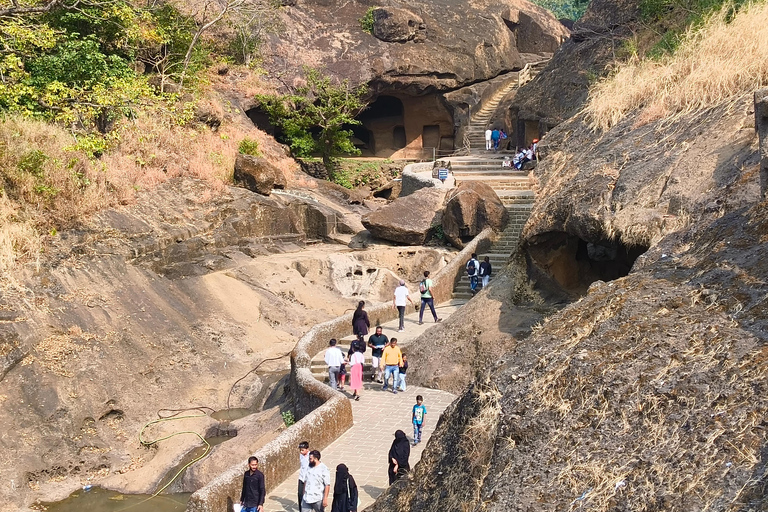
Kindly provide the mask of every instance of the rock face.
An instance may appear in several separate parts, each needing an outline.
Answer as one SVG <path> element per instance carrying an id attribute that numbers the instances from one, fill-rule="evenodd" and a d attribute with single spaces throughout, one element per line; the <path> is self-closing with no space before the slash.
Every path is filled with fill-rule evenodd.
<path id="1" fill-rule="evenodd" d="M 762 89 L 755 92 L 755 98 L 754 103 L 756 130 L 758 134 L 760 153 L 760 172 L 761 196 L 765 198 L 768 191 L 768 89 Z"/>
<path id="2" fill-rule="evenodd" d="M 373 35 L 361 30 L 360 19 L 365 17 L 370 4 L 343 2 L 339 0 L 310 0 L 283 9 L 284 32 L 269 41 L 273 59 L 265 64 L 268 68 L 285 73 L 287 63 L 296 70 L 303 64 L 327 69 L 331 74 L 349 79 L 354 83 L 370 83 L 374 94 L 396 90 L 417 96 L 426 92 L 451 90 L 474 82 L 491 78 L 503 72 L 521 68 L 533 53 L 553 52 L 570 34 L 548 11 L 525 0 L 481 1 L 468 3 L 458 0 L 440 0 L 424 3 L 407 0 L 395 1 L 373 8 Z"/>
<path id="3" fill-rule="evenodd" d="M 413 475 L 391 486 L 368 511 L 422 512 L 460 509 L 492 512 L 566 510 L 579 498 L 585 509 L 603 511 L 628 510 L 667 511 L 728 510 L 755 511 L 767 509 L 768 497 L 765 492 L 768 431 L 762 426 L 768 406 L 768 370 L 764 359 L 768 342 L 768 310 L 761 304 L 768 290 L 767 242 L 768 210 L 764 201 L 667 238 L 643 256 L 630 276 L 610 283 L 596 282 L 584 298 L 553 315 L 524 342 L 516 343 L 491 371 L 481 374 L 443 415 Z"/>
<path id="4" fill-rule="evenodd" d="M 381 7 L 374 10 L 372 14 L 374 20 L 373 31 L 373 35 L 384 42 L 400 42 L 413 41 L 419 43 L 427 39 L 426 25 L 421 17 L 406 9 Z"/>
<path id="5" fill-rule="evenodd" d="M 574 115 L 587 99 L 588 88 L 595 75 L 605 75 L 607 67 L 615 58 L 615 49 L 623 40 L 632 36 L 634 24 L 639 16 L 639 3 L 627 0 L 593 0 L 582 18 L 575 24 L 571 38 L 558 49 L 545 68 L 536 77 L 517 92 L 510 106 L 514 117 L 530 122 L 540 122 L 550 128 Z"/>
<path id="6" fill-rule="evenodd" d="M 489 226 L 498 231 L 503 230 L 508 220 L 508 212 L 494 190 L 486 183 L 471 181 L 460 182 L 457 188 L 449 193 L 442 220 L 443 231 L 447 239 L 457 248 L 461 248 L 484 229 Z"/>
<path id="7" fill-rule="evenodd" d="M 447 189 L 435 188 L 425 188 L 405 197 L 400 197 L 391 203 L 362 217 L 362 223 L 375 237 L 399 243 L 410 245 L 420 245 L 427 241 L 433 226 L 440 223 L 441 214 Z"/>
<path id="8" fill-rule="evenodd" d="M 267 160 L 263 158 L 249 155 L 238 154 L 235 162 L 234 177 L 235 181 L 243 184 L 245 188 L 263 195 L 270 195 L 273 188 L 282 189 L 286 188 L 286 179 L 282 172 Z"/>

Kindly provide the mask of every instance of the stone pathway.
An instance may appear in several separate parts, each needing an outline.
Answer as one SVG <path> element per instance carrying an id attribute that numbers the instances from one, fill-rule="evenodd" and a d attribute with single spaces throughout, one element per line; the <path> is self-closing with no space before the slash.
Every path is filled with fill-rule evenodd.
<path id="1" fill-rule="evenodd" d="M 420 460 L 421 454 L 443 410 L 455 399 L 455 395 L 443 391 L 411 386 L 407 386 L 407 390 L 396 395 L 381 389 L 381 384 L 366 382 L 360 401 L 352 401 L 354 425 L 332 444 L 321 451 L 321 461 L 329 467 L 332 479 L 328 510 L 330 510 L 336 465 L 342 463 L 347 465 L 358 486 L 361 503 L 360 510 L 369 505 L 388 487 L 387 465 L 387 455 L 397 429 L 403 430 L 411 442 L 413 434 L 411 415 L 416 395 L 421 394 L 428 411 L 422 436 L 422 442 L 411 449 L 410 464 L 412 468 Z M 298 470 L 269 494 L 264 505 L 265 512 L 298 512 L 297 501 Z M 385 334 L 390 337 L 395 336 L 406 353 L 408 344 L 417 336 L 433 325 L 431 314 L 427 311 L 424 325 L 418 326 L 418 313 L 406 316 L 406 331 L 397 333 L 398 320 L 383 324 Z M 447 318 L 465 302 L 453 300 L 443 304 L 437 309 L 438 317 Z"/>

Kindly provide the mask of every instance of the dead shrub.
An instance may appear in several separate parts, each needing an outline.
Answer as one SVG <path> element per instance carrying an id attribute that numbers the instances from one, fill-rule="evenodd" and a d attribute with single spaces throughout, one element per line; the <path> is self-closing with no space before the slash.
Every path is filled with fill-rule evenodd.
<path id="1" fill-rule="evenodd" d="M 689 31 L 674 54 L 658 60 L 632 58 L 627 63 L 620 65 L 612 76 L 594 86 L 590 92 L 590 98 L 585 111 L 593 129 L 606 130 L 615 125 L 632 112 L 639 111 L 637 124 L 644 124 L 661 119 L 673 119 L 680 115 L 735 101 L 768 83 L 768 22 L 768 3 L 746 5 L 729 21 L 732 6 L 727 5 L 699 27 Z"/>

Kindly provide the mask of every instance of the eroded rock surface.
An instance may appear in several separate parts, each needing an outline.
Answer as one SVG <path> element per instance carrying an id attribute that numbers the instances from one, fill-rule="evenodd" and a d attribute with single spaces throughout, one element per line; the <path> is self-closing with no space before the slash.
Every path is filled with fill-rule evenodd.
<path id="1" fill-rule="evenodd" d="M 487 0 L 470 3 L 452 0 L 424 3 L 401 1 L 373 7 L 373 35 L 361 30 L 360 21 L 370 6 L 364 3 L 345 3 L 335 0 L 319 2 L 302 2 L 284 9 L 285 33 L 269 42 L 274 55 L 266 65 L 274 71 L 293 73 L 299 64 L 326 67 L 333 75 L 349 78 L 355 83 L 370 82 L 375 92 L 386 90 L 398 90 L 416 95 L 431 91 L 446 91 L 522 67 L 532 53 L 553 52 L 568 36 L 568 32 L 548 11 L 525 0 L 506 0 L 500 3 Z"/>
<path id="2" fill-rule="evenodd" d="M 263 195 L 270 195 L 273 188 L 282 189 L 286 188 L 286 178 L 280 170 L 266 159 L 250 155 L 238 154 L 236 159 L 234 171 L 234 180 L 250 190 Z"/>

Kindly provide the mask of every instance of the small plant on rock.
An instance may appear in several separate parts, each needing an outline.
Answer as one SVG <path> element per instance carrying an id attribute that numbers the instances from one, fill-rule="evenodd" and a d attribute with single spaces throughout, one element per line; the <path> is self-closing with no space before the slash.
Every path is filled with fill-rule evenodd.
<path id="1" fill-rule="evenodd" d="M 256 156 L 261 156 L 259 149 L 258 141 L 248 138 L 244 138 L 240 143 L 238 149 L 239 153 L 247 155 Z"/>
<path id="2" fill-rule="evenodd" d="M 283 420 L 286 427 L 289 427 L 296 423 L 296 421 L 294 415 L 292 411 L 288 410 L 289 411 L 283 411 L 281 414 Z"/>
<path id="3" fill-rule="evenodd" d="M 360 23 L 362 30 L 370 34 L 373 34 L 374 21 L 373 12 L 376 8 L 371 6 L 366 12 L 364 16 L 358 20 Z"/>

